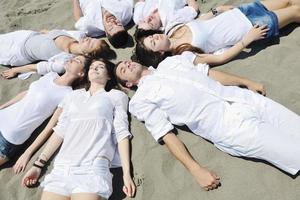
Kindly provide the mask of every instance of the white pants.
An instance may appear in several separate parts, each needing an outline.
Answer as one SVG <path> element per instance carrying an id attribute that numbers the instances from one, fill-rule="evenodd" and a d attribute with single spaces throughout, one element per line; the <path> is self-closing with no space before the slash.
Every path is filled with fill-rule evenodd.
<path id="1" fill-rule="evenodd" d="M 22 55 L 22 49 L 24 46 L 25 41 L 26 41 L 31 34 L 35 31 L 21 30 L 20 31 L 16 31 L 4 34 L 0 34 L 0 64 L 5 65 L 15 66 L 19 66 L 29 64 L 32 62 Z"/>
<path id="2" fill-rule="evenodd" d="M 109 166 L 110 164 L 108 160 L 104 158 L 96 158 L 93 163 L 79 166 L 61 165 L 55 164 L 53 169 L 50 174 L 47 175 L 41 185 L 44 189 L 44 191 L 50 192 L 65 196 L 70 196 L 75 193 L 93 193 L 98 195 L 103 198 L 108 199 L 112 192 L 112 175 L 109 170 Z"/>
<path id="3" fill-rule="evenodd" d="M 262 98 L 266 105 L 254 107 L 236 103 L 231 104 L 224 116 L 224 133 L 218 141 L 214 142 L 215 146 L 223 151 L 235 156 L 242 156 L 256 158 L 266 160 L 279 168 L 291 174 L 295 174 L 299 171 L 300 167 L 300 117 L 295 113 L 268 98 Z"/>

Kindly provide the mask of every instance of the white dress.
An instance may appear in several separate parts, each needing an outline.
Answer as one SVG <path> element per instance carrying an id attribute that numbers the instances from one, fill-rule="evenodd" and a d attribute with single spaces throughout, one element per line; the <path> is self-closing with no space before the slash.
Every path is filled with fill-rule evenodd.
<path id="1" fill-rule="evenodd" d="M 160 140 L 163 136 L 173 129 L 173 124 L 180 125 L 187 125 L 192 132 L 213 142 L 216 147 L 232 155 L 249 157 L 263 159 L 292 174 L 296 174 L 300 167 L 300 160 L 299 156 L 294 156 L 300 154 L 300 117 L 281 105 L 267 98 L 246 89 L 242 89 L 235 86 L 224 86 L 208 77 L 208 65 L 199 65 L 195 66 L 193 63 L 194 57 L 192 53 L 183 52 L 183 55 L 169 57 L 159 64 L 156 70 L 153 69 L 153 73 L 142 78 L 139 83 L 137 91 L 129 103 L 129 111 L 140 120 L 145 121 L 145 125 L 156 140 Z"/>

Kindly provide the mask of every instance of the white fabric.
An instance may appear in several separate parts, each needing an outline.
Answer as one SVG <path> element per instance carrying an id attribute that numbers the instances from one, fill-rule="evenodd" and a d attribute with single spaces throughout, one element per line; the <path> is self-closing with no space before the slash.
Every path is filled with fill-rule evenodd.
<path id="1" fill-rule="evenodd" d="M 251 22 L 247 18 L 239 9 L 236 8 L 225 12 L 211 19 L 207 20 L 195 20 L 185 24 L 191 29 L 193 37 L 192 40 L 192 45 L 201 49 L 206 53 L 212 53 L 222 48 L 234 45 L 238 42 L 242 40 L 242 39 L 249 31 L 252 27 Z"/>
<path id="2" fill-rule="evenodd" d="M 182 125 L 187 125 L 191 131 L 213 142 L 219 148 L 224 151 L 233 155 L 246 156 L 264 159 L 272 163 L 278 167 L 294 175 L 300 169 L 300 158 L 296 156 L 291 157 L 291 151 L 295 156 L 300 153 L 299 137 L 300 127 L 300 117 L 282 106 L 278 105 L 277 107 L 273 101 L 251 91 L 233 86 L 224 86 L 217 82 L 207 77 L 208 66 L 195 67 L 191 58 L 194 58 L 187 52 L 182 55 L 175 56 L 167 58 L 159 64 L 157 69 L 153 70 L 153 74 L 144 77 L 139 81 L 138 89 L 129 104 L 129 111 L 140 120 L 145 122 L 147 128 L 156 140 L 158 140 L 173 128 L 171 124 Z M 284 143 L 280 144 L 280 149 L 276 149 L 279 144 L 281 139 Z M 272 134 L 276 134 L 276 139 L 272 140 Z M 285 152 L 290 152 L 287 156 Z"/>
<path id="3" fill-rule="evenodd" d="M 44 189 L 44 191 L 50 192 L 61 195 L 66 196 L 70 196 L 74 193 L 95 193 L 100 196 L 108 199 L 112 192 L 112 176 L 109 170 L 109 160 L 102 158 L 96 158 L 92 163 L 76 167 L 67 165 L 56 165 L 49 175 L 47 175 L 41 185 Z"/>
<path id="4" fill-rule="evenodd" d="M 55 133 L 64 139 L 62 146 L 55 160 L 54 166 L 58 164 L 79 165 L 90 162 L 98 156 L 105 157 L 111 161 L 113 160 L 116 148 L 116 143 L 127 137 L 131 136 L 128 130 L 127 110 L 128 98 L 123 92 L 116 90 L 111 90 L 109 93 L 102 90 L 91 96 L 89 92 L 84 89 L 81 89 L 69 94 L 59 105 L 63 110 L 57 125 L 54 129 Z"/>
<path id="5" fill-rule="evenodd" d="M 25 142 L 36 128 L 41 125 L 44 120 L 51 116 L 54 111 L 59 103 L 64 97 L 67 94 L 72 91 L 72 88 L 68 86 L 60 86 L 52 82 L 58 77 L 58 73 L 49 73 L 38 80 L 34 82 L 30 85 L 29 89 L 25 97 L 16 103 L 4 109 L 0 110 L 0 128 L 1 132 L 7 141 L 13 144 L 21 144 Z"/>
<path id="6" fill-rule="evenodd" d="M 161 18 L 162 24 L 161 30 L 165 30 L 165 32 L 166 32 L 176 24 L 181 23 L 186 23 L 194 19 L 197 15 L 197 13 L 194 8 L 193 8 L 189 6 L 184 6 L 188 3 L 187 2 L 186 0 L 147 0 L 144 2 L 138 2 L 135 4 L 133 20 L 137 24 L 141 22 L 148 16 L 156 9 L 158 9 L 159 14 Z"/>
<path id="7" fill-rule="evenodd" d="M 97 37 L 105 34 L 104 29 L 102 15 L 102 7 L 114 15 L 124 26 L 128 24 L 132 18 L 133 10 L 133 0 L 79 0 L 80 6 L 83 15 L 75 24 L 75 28 L 79 30 L 84 31 L 88 36 Z"/>
<path id="8" fill-rule="evenodd" d="M 41 75 L 44 75 L 50 72 L 55 72 L 61 74 L 65 72 L 64 66 L 67 62 L 73 58 L 75 57 L 73 56 L 75 55 L 63 52 L 61 53 L 56 55 L 52 57 L 47 61 L 42 61 L 38 63 L 37 64 L 37 73 Z"/>
<path id="9" fill-rule="evenodd" d="M 24 45 L 27 39 L 35 32 L 33 31 L 23 30 L 19 30 L 21 31 L 16 31 L 4 34 L 0 34 L 0 64 L 5 65 L 18 66 L 28 64 L 32 62 L 25 57 L 22 52 Z"/>

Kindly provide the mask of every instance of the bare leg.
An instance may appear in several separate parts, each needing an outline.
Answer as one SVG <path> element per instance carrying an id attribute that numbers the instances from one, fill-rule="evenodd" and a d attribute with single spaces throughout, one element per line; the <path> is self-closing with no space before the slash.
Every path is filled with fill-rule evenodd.
<path id="1" fill-rule="evenodd" d="M 7 162 L 8 160 L 9 159 L 0 157 L 0 166 Z"/>
<path id="2" fill-rule="evenodd" d="M 70 200 L 70 197 L 65 196 L 50 192 L 44 191 L 43 191 L 42 195 L 41 200 Z"/>
<path id="3" fill-rule="evenodd" d="M 71 200 L 105 200 L 105 199 L 96 194 L 92 193 L 76 193 L 71 195 Z"/>
<path id="4" fill-rule="evenodd" d="M 296 5 L 292 5 L 294 6 L 289 6 L 289 7 L 273 11 L 277 16 L 278 18 L 279 28 L 281 28 L 291 23 L 296 22 L 300 23 L 300 6 Z"/>
<path id="5" fill-rule="evenodd" d="M 262 4 L 269 10 L 273 11 L 281 9 L 288 7 L 292 5 L 299 5 L 300 7 L 300 0 L 264 0 L 266 1 L 261 1 Z"/>

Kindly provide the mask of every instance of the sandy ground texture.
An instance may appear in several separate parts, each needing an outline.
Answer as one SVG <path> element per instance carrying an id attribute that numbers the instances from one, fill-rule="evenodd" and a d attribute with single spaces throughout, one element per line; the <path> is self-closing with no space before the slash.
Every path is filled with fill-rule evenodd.
<path id="1" fill-rule="evenodd" d="M 199 187 L 194 179 L 181 164 L 172 157 L 165 147 L 157 144 L 142 124 L 132 117 L 130 127 L 134 137 L 132 141 L 132 162 L 134 169 L 135 182 L 137 186 L 137 192 L 134 199 L 141 200 L 193 200 L 197 199 L 232 200 L 250 200 L 254 199 L 267 200 L 298 200 L 300 196 L 300 180 L 298 176 L 292 177 L 270 165 L 259 161 L 247 160 L 230 156 L 218 150 L 210 143 L 190 133 L 179 130 L 179 138 L 183 140 L 189 150 L 201 164 L 215 171 L 221 178 L 222 186 L 218 189 L 208 193 Z M 235 60 L 217 68 L 225 71 L 235 73 L 264 83 L 267 89 L 267 96 L 286 106 L 300 115 L 300 66 L 299 62 L 300 40 L 300 27 L 292 25 L 282 31 L 280 39 L 269 44 L 254 44 Z M 34 30 L 59 28 L 72 29 L 73 25 L 71 1 L 67 0 L 0 0 L 0 33 L 21 29 L 30 29 Z M 40 199 L 41 189 L 36 187 L 29 189 L 20 187 L 20 181 L 23 174 L 14 175 L 11 168 L 13 161 L 0 169 L 0 200 L 33 200 Z M 37 79 L 38 75 L 34 75 L 26 81 L 16 79 L 6 80 L 0 79 L 0 103 L 3 103 L 27 88 L 31 82 Z M 228 1 L 208 0 L 204 3 L 198 0 L 202 11 L 207 11 L 212 7 L 226 3 L 237 5 L 246 1 L 232 0 Z M 117 50 L 117 60 L 125 59 L 131 56 L 132 48 Z M 120 187 L 117 186 L 112 199 L 121 199 L 125 196 L 120 192 Z M 115 183 L 122 185 L 120 170 L 117 170 Z M 37 154 L 29 162 L 29 167 L 35 159 Z M 131 28 L 129 33 L 133 33 L 135 28 Z M 6 68 L 0 66 L 0 72 Z M 50 173 L 51 165 L 46 172 Z M 36 132 L 40 131 L 42 126 Z"/>

